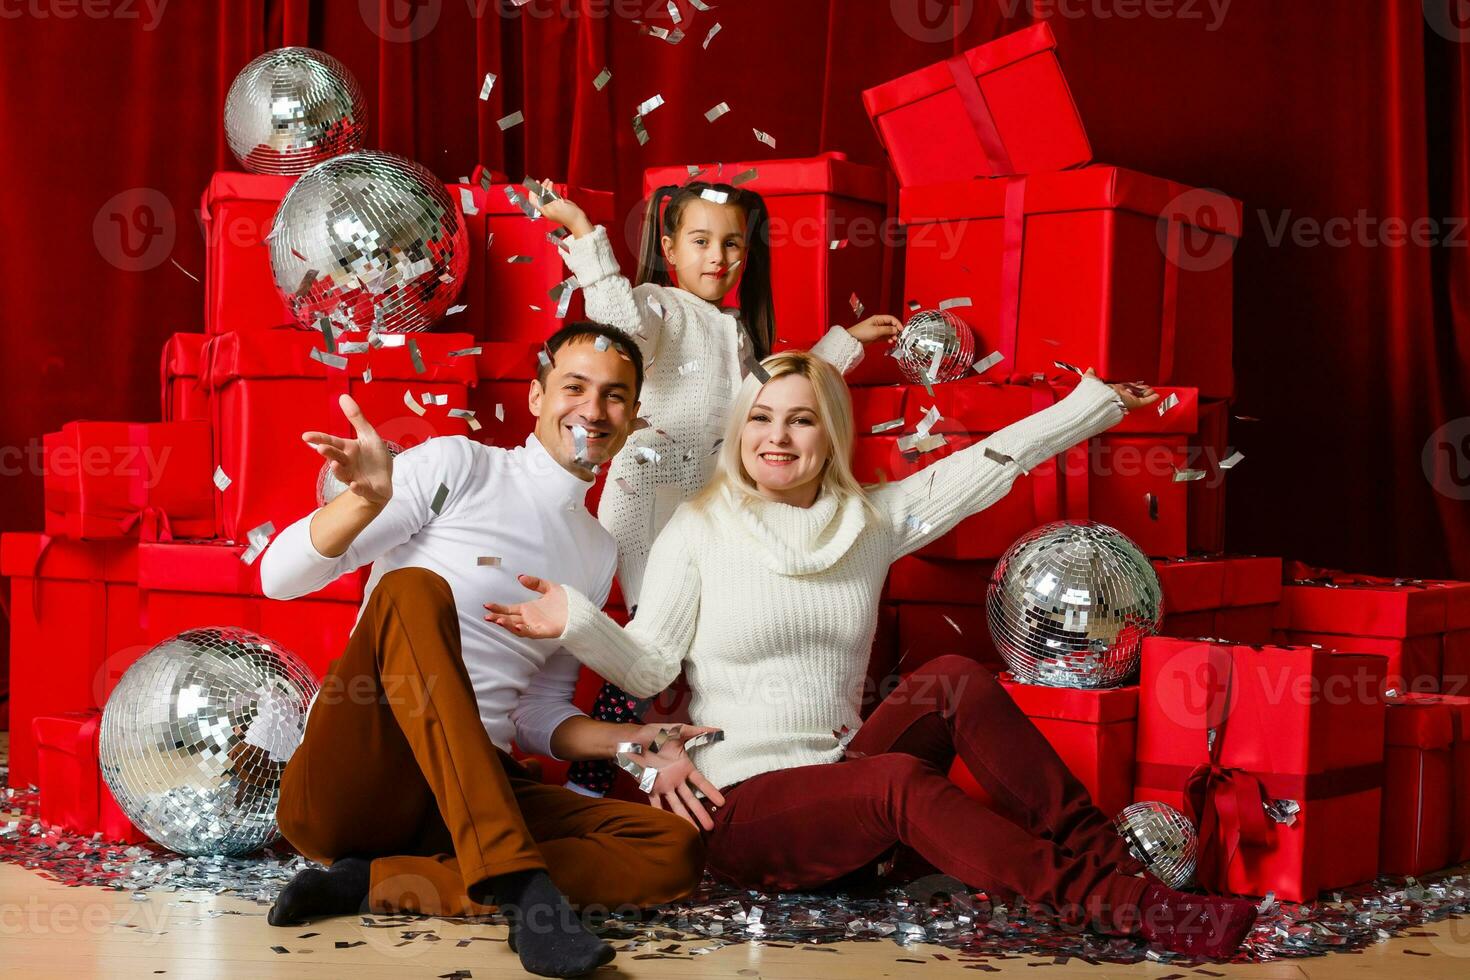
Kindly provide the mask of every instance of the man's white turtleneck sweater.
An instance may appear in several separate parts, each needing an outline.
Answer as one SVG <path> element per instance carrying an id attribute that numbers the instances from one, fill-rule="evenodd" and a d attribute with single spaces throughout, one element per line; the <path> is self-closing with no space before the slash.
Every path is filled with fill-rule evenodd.
<path id="1" fill-rule="evenodd" d="M 858 498 L 840 501 L 824 494 L 809 508 L 726 494 L 703 507 L 683 504 L 653 546 L 635 619 L 624 629 L 600 612 L 598 599 L 568 587 L 568 624 L 559 641 L 580 660 L 636 696 L 651 697 L 669 684 L 683 666 L 692 695 L 690 713 L 693 723 L 723 728 L 724 740 L 692 749 L 693 761 L 712 782 L 723 788 L 766 771 L 838 761 L 844 753 L 833 731 L 860 726 L 859 706 L 881 591 L 890 564 L 944 534 L 958 522 L 1002 498 L 1022 472 L 1119 422 L 1125 411 L 1120 397 L 1105 383 L 1087 376 L 1067 398 L 905 479 L 868 491 L 873 513 Z"/>

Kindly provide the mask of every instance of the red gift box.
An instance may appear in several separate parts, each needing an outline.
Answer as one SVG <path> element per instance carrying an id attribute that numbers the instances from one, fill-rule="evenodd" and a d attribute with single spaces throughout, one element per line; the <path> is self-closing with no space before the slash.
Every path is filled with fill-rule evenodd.
<path id="1" fill-rule="evenodd" d="M 535 378 L 538 364 L 536 356 L 542 345 L 538 343 L 518 342 L 481 342 L 477 345 L 481 349 L 475 360 L 478 382 L 470 392 L 470 405 L 481 428 L 471 432 L 471 438 L 486 444 L 509 448 L 521 445 L 534 428 L 536 420 L 529 408 L 530 381 Z"/>
<path id="2" fill-rule="evenodd" d="M 853 412 L 854 430 L 856 434 L 872 434 L 875 428 L 904 417 L 906 387 L 899 385 L 850 387 L 850 392 Z"/>
<path id="3" fill-rule="evenodd" d="M 1286 572 L 1289 584 L 1285 585 L 1279 626 L 1287 629 L 1350 635 L 1400 638 L 1470 628 L 1470 582 L 1394 579 L 1320 569 L 1293 562 Z"/>
<path id="4" fill-rule="evenodd" d="M 991 560 L 940 559 L 908 554 L 891 565 L 886 585 L 886 595 L 891 601 L 903 603 L 936 603 L 981 606 L 985 604 L 988 584 L 996 563 Z"/>
<path id="5" fill-rule="evenodd" d="M 214 518 L 210 428 L 204 420 L 142 423 L 76 421 L 65 424 L 60 432 L 45 434 L 45 533 L 80 539 L 120 538 L 142 535 L 145 539 L 208 538 L 214 535 Z"/>
<path id="6" fill-rule="evenodd" d="M 1337 655 L 1308 647 L 1263 647 L 1152 637 L 1143 643 L 1135 799 L 1163 801 L 1189 815 L 1200 829 L 1201 845 L 1197 881 L 1205 890 L 1256 895 L 1271 891 L 1287 901 L 1311 901 L 1321 891 L 1372 879 L 1377 871 L 1384 735 L 1383 658 L 1369 655 Z M 1264 809 L 1269 802 L 1285 822 L 1278 821 Z"/>
<path id="7" fill-rule="evenodd" d="M 1450 630 L 1443 635 L 1441 689 L 1444 694 L 1458 696 L 1470 696 L 1470 629 Z"/>
<path id="8" fill-rule="evenodd" d="M 216 171 L 202 197 L 200 215 L 206 244 L 205 329 L 210 334 L 297 325 L 275 288 L 266 239 L 281 201 L 297 177 Z"/>
<path id="9" fill-rule="evenodd" d="M 547 234 L 561 227 L 539 217 L 533 220 L 505 194 L 508 187 L 524 199 L 530 194 L 523 184 L 507 183 L 505 177 L 496 173 L 482 179 L 486 171 L 478 168 L 470 184 L 452 186 L 449 193 L 462 203 L 466 191 L 472 199 L 480 229 L 471 228 L 472 257 L 484 253 L 483 261 L 475 264 L 459 302 L 468 308 L 451 322 L 454 329 L 469 330 L 490 340 L 540 343 L 567 322 L 585 318 L 581 290 L 573 292 L 565 318 L 557 318 L 558 300 L 550 297 L 549 292 L 569 276 L 557 245 L 548 240 Z M 613 224 L 613 198 L 610 192 L 588 190 L 553 182 L 552 191 L 579 204 L 593 224 Z M 532 261 L 510 262 L 516 255 Z"/>
<path id="10" fill-rule="evenodd" d="M 1057 170 L 1088 163 L 1093 154 L 1070 91 L 1055 54 L 1056 40 L 1048 24 L 1042 22 L 864 91 L 863 102 L 900 182 L 906 186 L 968 178 Z"/>
<path id="11" fill-rule="evenodd" d="M 0 534 L 0 574 L 9 577 L 11 738 L 9 749 L 9 784 L 20 788 L 37 780 L 37 757 L 31 721 L 38 716 L 96 709 L 106 703 L 108 665 L 115 660 L 131 663 L 143 650 L 138 614 L 137 567 L 138 542 L 125 540 L 78 541 L 32 533 Z"/>
<path id="12" fill-rule="evenodd" d="M 1452 821 L 1466 819 L 1464 811 L 1455 812 L 1455 771 L 1453 754 L 1458 736 L 1457 714 L 1462 708 L 1435 696 L 1408 695 L 1389 699 L 1386 718 L 1386 741 L 1380 841 L 1379 871 L 1386 874 L 1418 876 L 1451 865 Z M 1469 699 L 1453 699 L 1469 706 Z"/>
<path id="13" fill-rule="evenodd" d="M 848 161 L 841 152 L 828 152 L 812 157 L 708 164 L 692 179 L 686 166 L 655 167 L 644 171 L 644 197 L 660 185 L 682 185 L 694 180 L 726 183 L 749 170 L 757 175 L 741 182 L 741 189 L 760 193 L 767 206 L 776 329 L 775 349 L 809 348 L 834 324 L 850 325 L 857 320 L 849 300 L 855 294 L 869 313 L 896 313 L 891 307 L 890 240 L 897 232 L 888 222 L 889 200 L 888 178 L 881 169 Z M 726 297 L 731 304 L 738 302 L 738 288 Z"/>
<path id="14" fill-rule="evenodd" d="M 215 440 L 215 462 L 231 482 L 223 491 L 215 491 L 218 526 L 223 537 L 244 542 L 249 531 L 268 521 L 278 530 L 316 507 L 316 486 L 323 459 L 300 439 L 310 429 L 350 436 L 351 430 L 337 403 L 341 393 L 350 393 L 382 438 L 408 448 L 434 435 L 464 435 L 468 430 L 465 420 L 447 415 L 451 409 L 467 409 L 469 388 L 477 382 L 474 356 L 449 354 L 472 347 L 474 341 L 465 334 L 413 334 L 403 344 L 347 355 L 346 370 L 331 368 L 309 356 L 323 340 L 320 335 L 299 331 L 256 331 L 211 337 L 204 349 L 202 374 L 207 385 Z M 418 349 L 425 371 L 416 371 L 409 342 Z M 445 397 L 445 405 L 423 405 L 423 396 Z"/>
<path id="15" fill-rule="evenodd" d="M 907 227 L 905 286 L 907 297 L 930 309 L 950 298 L 969 297 L 972 306 L 955 308 L 979 335 L 977 353 L 1000 351 L 1006 359 L 990 371 L 1060 373 L 1056 360 L 1095 369 L 1100 376 L 1198 388 L 1202 397 L 1221 398 L 1232 395 L 1232 253 L 1241 228 L 1241 203 L 1221 195 L 1111 166 L 1001 180 L 978 180 L 905 188 L 900 194 L 900 219 Z"/>
<path id="16" fill-rule="evenodd" d="M 1159 577 L 1163 595 L 1164 620 L 1161 630 L 1162 635 L 1178 637 L 1213 637 L 1243 643 L 1269 643 L 1272 638 L 1272 623 L 1281 594 L 1281 558 L 1249 556 L 1203 556 L 1172 560 L 1156 560 L 1152 564 Z"/>
<path id="17" fill-rule="evenodd" d="M 265 598 L 259 582 L 259 561 L 248 565 L 240 560 L 245 547 L 218 543 L 145 543 L 140 546 L 137 560 L 139 605 L 146 643 L 150 646 L 190 628 L 232 626 L 258 633 L 298 656 L 321 679 L 332 661 L 344 651 L 357 617 L 369 566 L 342 576 L 315 593 L 287 601 Z M 132 661 L 116 664 L 109 674 L 109 692 Z"/>
<path id="18" fill-rule="evenodd" d="M 39 816 L 43 823 L 87 836 L 100 835 L 101 839 L 132 844 L 147 841 L 147 837 L 133 825 L 117 804 L 100 771 L 98 746 L 101 712 L 91 711 L 36 717 L 32 725 L 38 753 Z"/>
<path id="19" fill-rule="evenodd" d="M 201 352 L 208 337 L 201 333 L 176 333 L 169 338 L 163 349 L 160 368 L 161 418 L 166 422 L 209 418 L 206 393 L 200 381 Z"/>
<path id="20" fill-rule="evenodd" d="M 1275 632 L 1288 643 L 1319 646 L 1329 651 L 1377 655 L 1386 658 L 1386 668 L 1383 680 L 1384 692 L 1397 694 L 1439 694 L 1442 674 L 1442 637 L 1432 634 L 1403 638 L 1368 637 L 1290 630 Z"/>

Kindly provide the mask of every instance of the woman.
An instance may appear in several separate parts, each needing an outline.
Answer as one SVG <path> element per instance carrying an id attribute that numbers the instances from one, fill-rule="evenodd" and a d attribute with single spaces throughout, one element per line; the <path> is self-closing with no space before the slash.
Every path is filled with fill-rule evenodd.
<path id="1" fill-rule="evenodd" d="M 488 619 L 525 637 L 556 637 L 584 663 L 637 696 L 653 696 L 685 669 L 694 721 L 723 729 L 725 739 L 695 750 L 693 762 L 720 792 L 707 847 L 710 871 L 746 888 L 794 890 L 820 886 L 871 863 L 900 844 L 973 887 L 1023 896 L 1112 934 L 1137 934 L 1170 950 L 1201 956 L 1229 956 L 1256 918 L 1253 902 L 1178 893 L 1145 874 L 1083 788 L 986 669 L 962 657 L 941 657 L 912 672 L 863 724 L 858 711 L 880 594 L 889 566 L 1003 497 L 1018 475 L 1119 422 L 1127 410 L 1151 405 L 1160 397 L 1145 384 L 1107 386 L 1089 372 L 1067 398 L 897 482 L 864 490 L 850 473 L 853 421 L 846 387 L 835 369 L 804 353 L 790 352 L 766 358 L 767 383 L 747 378 L 731 413 L 717 474 L 700 496 L 679 508 L 652 548 L 636 618 L 622 629 L 577 591 L 526 576 L 523 583 L 543 594 L 532 603 L 488 606 Z M 969 798 L 944 775 L 957 752 L 998 807 Z M 654 797 L 684 815 L 704 806 L 682 779 L 677 790 Z M 857 730 L 845 746 L 838 732 Z"/>

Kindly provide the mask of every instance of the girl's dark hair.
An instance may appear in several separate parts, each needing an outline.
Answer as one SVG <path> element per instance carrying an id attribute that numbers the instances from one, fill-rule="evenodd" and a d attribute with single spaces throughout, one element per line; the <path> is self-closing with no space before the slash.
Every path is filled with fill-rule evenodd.
<path id="1" fill-rule="evenodd" d="M 674 284 L 661 248 L 662 236 L 675 237 L 686 205 L 708 191 L 725 194 L 725 203 L 741 207 L 746 217 L 746 254 L 740 274 L 739 301 L 742 323 L 758 360 L 771 352 L 775 334 L 769 239 L 769 220 L 765 202 L 759 194 L 723 183 L 695 181 L 684 185 L 664 185 L 657 188 L 650 197 L 643 222 L 636 284 L 652 283 L 667 286 Z"/>

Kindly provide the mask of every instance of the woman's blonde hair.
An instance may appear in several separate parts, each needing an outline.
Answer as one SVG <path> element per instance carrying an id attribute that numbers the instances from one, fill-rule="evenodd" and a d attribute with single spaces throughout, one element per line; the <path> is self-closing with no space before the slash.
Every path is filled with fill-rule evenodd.
<path id="1" fill-rule="evenodd" d="M 877 513 L 864 488 L 853 475 L 851 464 L 855 436 L 850 394 L 841 374 L 829 363 L 805 351 L 788 351 L 766 357 L 761 363 L 771 380 L 790 375 L 799 375 L 810 381 L 815 397 L 815 409 L 827 438 L 827 459 L 820 477 L 820 493 L 835 496 L 840 504 L 850 497 L 859 498 L 871 515 Z M 759 497 L 754 480 L 745 469 L 741 457 L 741 436 L 751 410 L 764 384 L 753 374 L 746 377 L 731 407 L 714 474 L 692 502 L 701 507 L 725 492 L 733 502 L 742 503 Z"/>

